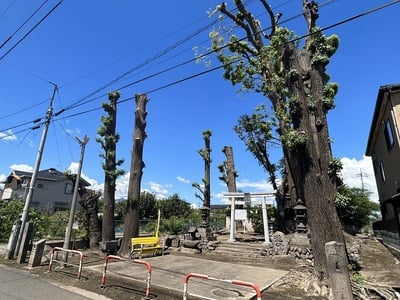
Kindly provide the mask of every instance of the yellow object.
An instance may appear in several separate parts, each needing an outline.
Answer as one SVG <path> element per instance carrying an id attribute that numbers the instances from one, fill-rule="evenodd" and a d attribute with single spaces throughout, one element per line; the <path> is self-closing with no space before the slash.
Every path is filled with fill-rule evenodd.
<path id="1" fill-rule="evenodd" d="M 149 237 L 141 237 L 131 238 L 131 258 L 141 258 L 143 254 L 148 254 L 155 255 L 159 253 L 163 254 L 163 249 L 165 248 L 161 245 L 160 240 L 157 236 L 151 236 Z"/>
<path id="2" fill-rule="evenodd" d="M 161 252 L 162 256 L 164 251 L 164 247 L 160 242 L 159 236 L 160 218 L 160 208 L 158 211 L 158 217 L 157 224 L 155 232 L 155 236 L 138 237 L 132 238 L 131 239 L 131 250 L 130 257 L 133 258 L 137 258 L 137 257 L 141 258 L 143 254 L 148 254 L 155 255 L 159 252 Z"/>

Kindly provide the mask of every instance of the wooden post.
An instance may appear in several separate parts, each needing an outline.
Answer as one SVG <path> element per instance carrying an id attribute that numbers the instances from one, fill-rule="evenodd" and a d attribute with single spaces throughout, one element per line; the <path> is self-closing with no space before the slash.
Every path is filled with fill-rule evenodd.
<path id="1" fill-rule="evenodd" d="M 352 300 L 353 297 L 349 275 L 347 257 L 344 244 L 332 241 L 325 244 L 325 251 L 327 262 L 327 267 L 328 275 L 330 282 L 332 290 L 334 300 Z"/>

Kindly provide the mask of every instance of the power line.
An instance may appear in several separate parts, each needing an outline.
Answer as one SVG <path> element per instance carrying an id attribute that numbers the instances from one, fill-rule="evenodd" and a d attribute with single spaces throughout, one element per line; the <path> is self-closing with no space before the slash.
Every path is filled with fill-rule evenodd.
<path id="1" fill-rule="evenodd" d="M 139 69 L 148 64 L 160 58 L 174 49 L 188 41 L 207 29 L 210 28 L 222 19 L 217 19 L 195 31 L 194 33 L 188 35 L 184 38 L 179 41 L 168 47 L 163 51 L 158 53 L 152 57 L 141 63 L 135 67 L 124 73 L 108 83 L 92 92 L 88 95 L 82 98 L 73 104 L 72 104 L 67 107 L 62 109 L 56 113 L 56 115 L 60 114 L 69 109 L 91 102 L 103 97 L 107 94 L 103 94 L 97 97 L 89 99 L 90 97 L 109 86 L 119 81 L 134 71 Z M 142 82 L 146 80 L 157 76 L 199 59 L 199 57 L 195 58 L 184 62 L 151 75 L 147 76 L 132 83 L 126 85 L 118 89 L 123 89 L 135 84 Z M 28 72 L 33 76 L 39 79 L 47 82 L 51 82 L 37 75 Z M 277 6 L 276 8 L 283 6 L 289 3 L 294 0 L 289 0 Z M 302 15 L 301 13 L 285 21 L 286 22 Z M 186 49 L 178 54 L 172 57 L 172 58 L 177 56 L 183 53 L 189 49 Z M 203 57 L 209 55 L 215 51 L 211 51 L 203 55 Z M 246 5 L 251 4 L 255 0 L 249 0 Z M 13 113 L 5 116 L 6 117 L 11 116 L 17 113 Z M 18 114 L 26 109 L 23 109 L 17 112 Z M 210 40 L 208 40 L 199 43 L 202 44 Z M 86 75 L 80 78 L 81 79 L 90 75 Z M 335 0 L 328 0 L 328 3 L 332 1 L 337 1 Z M 235 7 L 232 11 L 233 12 L 237 10 Z M 42 103 L 48 101 L 46 98 Z M 164 61 L 164 62 L 171 59 L 171 57 Z M 327 5 L 324 3 L 319 6 Z M 92 74 L 96 72 L 91 72 L 88 74 Z M 29 72 L 24 70 L 22 71 Z M 69 84 L 64 85 L 63 87 Z M 178 30 L 174 32 L 178 32 Z"/>
<path id="2" fill-rule="evenodd" d="M 87 100 L 92 96 L 124 78 L 125 77 L 135 71 L 143 67 L 160 58 L 174 49 L 183 44 L 207 29 L 211 27 L 220 21 L 220 19 L 217 19 L 212 22 L 202 27 L 195 32 L 189 35 L 158 53 L 152 57 L 134 67 L 120 75 L 116 78 L 99 88 L 72 104 L 62 110 L 63 112 L 70 109 L 74 108 L 78 106 L 82 103 L 86 104 L 87 103 L 93 101 L 99 97 Z M 170 71 L 194 61 L 207 56 L 217 51 L 218 50 L 212 50 L 198 57 L 193 58 L 174 66 L 168 68 L 145 77 L 134 82 L 117 89 L 119 90 L 123 89 L 127 87 Z M 283 22 L 287 22 L 299 17 L 303 15 L 300 13 L 286 20 Z M 329 0 L 321 4 L 321 6 L 325 6 L 337 0 Z M 280 4 L 278 7 L 285 5 L 293 0 L 289 0 L 284 3 Z M 246 39 L 245 37 L 237 41 L 239 42 Z M 254 0 L 249 0 L 248 3 L 254 2 Z M 237 7 L 231 11 L 233 12 L 237 10 Z M 229 44 L 224 47 L 222 48 L 228 47 Z M 268 29 L 268 27 L 262 30 Z M 104 94 L 100 96 L 101 98 Z M 205 43 L 201 42 L 200 44 Z"/>
<path id="3" fill-rule="evenodd" d="M 28 18 L 18 27 L 16 31 L 15 31 L 0 45 L 0 49 L 4 47 L 22 27 L 38 12 L 44 5 L 48 0 L 45 0 Z M 8 9 L 10 6 L 7 8 Z"/>
<path id="4" fill-rule="evenodd" d="M 319 32 L 341 25 L 367 15 L 388 7 L 399 2 L 400 0 L 396 0 L 367 11 L 348 18 L 340 21 L 333 24 L 320 29 Z M 206 74 L 221 68 L 224 66 L 221 65 L 214 68 L 195 74 L 186 77 L 175 81 L 154 89 L 147 92 L 149 94 L 172 86 Z M 195 58 L 166 69 L 148 76 L 119 88 L 119 90 L 123 89 L 127 87 L 161 74 L 198 59 L 199 58 Z M 73 117 L 102 109 L 99 107 L 80 112 L 61 118 L 56 119 L 55 121 Z M 4 132 L 27 124 L 31 122 L 28 122 L 23 124 L 8 128 L 4 130 L 0 130 L 0 132 Z M 33 130 L 41 126 L 36 126 L 23 130 L 18 131 L 22 132 L 26 130 Z M 311 34 L 306 34 L 292 41 L 303 39 Z M 67 109 L 62 109 L 54 115 L 57 116 L 66 111 Z M 129 100 L 133 99 L 133 96 L 124 100 L 119 101 L 119 103 L 125 102 Z M 0 139 L 13 135 L 11 133 L 8 135 L 3 135 Z M 85 102 L 86 103 L 93 101 L 95 99 L 92 99 Z M 237 60 L 230 63 L 238 62 L 240 59 Z M 215 51 L 210 51 L 207 55 L 213 52 Z M 75 107 L 80 105 L 75 105 Z M 98 99 L 99 97 L 94 98 Z M 240 39 L 242 40 L 246 38 Z M 227 47 L 228 45 L 224 46 Z"/>
<path id="5" fill-rule="evenodd" d="M 0 15 L 0 18 L 2 18 L 14 3 L 15 1 L 16 0 L 12 0 L 10 3 L 4 10 Z"/>
<path id="6" fill-rule="evenodd" d="M 367 11 L 345 19 L 320 29 L 318 32 L 321 32 L 344 24 L 377 11 L 388 7 L 399 2 L 400 0 L 396 0 L 386 4 Z M 198 73 L 183 78 L 146 92 L 148 94 L 167 88 L 172 86 L 189 80 L 209 73 L 215 71 L 224 67 L 224 65 L 220 65 L 211 69 Z M 177 65 L 163 70 L 136 81 L 128 84 L 118 89 L 119 90 L 123 89 L 127 87 L 161 74 L 167 72 L 171 70 L 198 59 L 199 58 L 195 58 L 186 61 Z M 290 42 L 303 39 L 311 35 L 312 34 L 306 34 L 299 37 Z M 210 51 L 204 55 L 208 55 L 216 51 Z M 229 64 L 240 61 L 240 59 L 237 59 Z M 124 101 L 119 102 L 124 102 L 133 98 L 129 98 Z M 244 38 L 239 40 L 240 41 L 246 38 Z M 85 113 L 82 112 L 78 114 Z M 229 45 L 224 46 L 228 47 Z M 332 1 L 327 2 L 333 2 Z"/>
<path id="7" fill-rule="evenodd" d="M 141 63 L 130 69 L 104 85 L 100 87 L 86 96 L 67 107 L 64 109 L 67 110 L 76 107 L 80 103 L 108 87 L 114 84 L 133 72 L 151 63 L 172 51 L 174 49 L 188 41 L 210 27 L 220 20 L 215 20 L 209 25 L 204 26 L 195 32 L 189 35 L 158 53 Z"/>
<path id="8" fill-rule="evenodd" d="M 0 120 L 8 118 L 16 115 L 31 109 L 37 107 L 37 106 L 42 104 L 49 101 L 48 100 L 48 99 L 41 101 L 28 107 L 21 109 L 15 112 L 0 116 Z"/>
<path id="9" fill-rule="evenodd" d="M 20 44 L 28 35 L 32 32 L 48 17 L 63 1 L 64 0 L 61 0 L 42 18 L 31 28 L 28 32 L 11 47 L 7 52 L 0 57 L 0 61 L 4 58 Z"/>

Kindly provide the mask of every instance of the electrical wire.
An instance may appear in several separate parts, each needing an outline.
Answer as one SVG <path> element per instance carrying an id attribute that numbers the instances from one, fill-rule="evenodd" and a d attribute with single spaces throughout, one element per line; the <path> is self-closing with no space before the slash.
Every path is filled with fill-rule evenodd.
<path id="1" fill-rule="evenodd" d="M 389 3 L 380 6 L 375 8 L 353 16 L 337 22 L 328 26 L 319 29 L 316 33 L 324 31 L 344 24 L 375 12 L 400 2 L 400 0 L 396 0 Z M 161 86 L 152 90 L 147 91 L 145 94 L 150 94 L 189 80 L 209 73 L 215 71 L 224 67 L 224 65 L 221 65 L 202 72 L 197 73 Z M 146 80 L 154 76 L 159 75 L 160 72 L 165 72 L 180 66 L 194 60 L 192 59 L 180 64 L 169 68 L 146 77 L 134 82 L 128 84 L 118 89 L 120 90 L 144 80 Z M 301 36 L 290 41 L 291 42 L 303 39 L 315 33 L 310 33 Z M 118 103 L 122 103 L 132 99 L 134 97 L 131 97 L 124 100 L 119 101 Z M 237 59 L 229 63 L 231 64 L 239 61 L 242 59 Z M 86 112 L 81 112 L 74 115 L 80 115 Z M 92 109 L 87 111 L 90 112 L 95 111 Z"/>
<path id="2" fill-rule="evenodd" d="M 29 20 L 43 7 L 48 0 L 46 0 L 28 17 L 16 30 L 0 45 L 0 49 L 4 47 L 13 37 Z"/>
<path id="3" fill-rule="evenodd" d="M 24 112 L 33 108 L 37 107 L 37 106 L 42 104 L 49 101 L 48 100 L 48 99 L 41 101 L 34 104 L 30 106 L 8 114 L 0 116 L 0 120 L 2 120 L 16 115 Z"/>
<path id="4" fill-rule="evenodd" d="M 185 43 L 213 25 L 209 25 L 204 26 L 195 32 L 189 35 L 158 53 L 141 63 L 130 69 L 97 89 L 64 109 L 67 110 L 71 109 L 77 106 L 82 102 L 101 91 L 114 84 L 133 72 L 151 63 L 172 51 L 172 50 Z M 214 24 L 220 20 L 215 20 L 210 24 Z"/>
<path id="5" fill-rule="evenodd" d="M 64 0 L 61 0 L 43 17 L 31 28 L 28 32 L 11 47 L 7 52 L 0 57 L 0 61 L 2 60 L 11 52 L 26 38 L 50 15 L 63 1 Z"/>
<path id="6" fill-rule="evenodd" d="M 324 31 L 336 27 L 365 16 L 400 2 L 400 0 L 396 0 L 380 6 L 345 19 L 320 29 L 320 31 Z M 167 84 L 149 91 L 146 93 L 149 94 L 164 89 L 183 82 L 206 74 L 224 67 L 224 65 L 221 65 L 214 68 L 195 74 L 186 77 Z M 53 121 L 63 120 L 62 119 L 74 117 L 101 109 L 101 107 L 90 109 L 84 111 L 78 112 L 61 118 L 57 118 L 57 119 Z M 29 127 L 31 128 L 21 130 L 16 133 L 9 133 L 11 134 L 1 136 L 0 139 L 3 139 L 12 135 L 28 130 L 32 130 L 36 129 L 41 126 L 40 126 Z M 0 132 L 4 132 L 28 124 L 28 122 L 23 124 L 8 128 L 4 130 L 0 130 Z M 119 101 L 119 103 L 123 103 L 134 98 L 132 97 Z M 311 35 L 307 34 L 302 36 L 295 39 L 295 40 L 302 39 Z M 124 86 L 123 88 L 130 86 L 138 82 L 136 81 Z M 154 75 L 154 74 L 141 80 L 144 80 Z M 233 63 L 239 61 L 239 59 L 237 60 L 230 63 Z M 180 64 L 181 65 L 187 63 L 188 61 Z M 176 66 L 167 69 L 175 68 Z M 60 111 L 57 115 L 58 115 L 62 112 Z M 62 110 L 63 113 L 66 110 Z M 154 73 L 159 74 L 160 72 Z"/>
<path id="7" fill-rule="evenodd" d="M 198 35 L 205 30 L 210 28 L 220 21 L 220 19 L 217 19 L 212 22 L 201 28 L 195 32 L 187 36 L 181 40 L 163 50 L 155 55 L 120 75 L 106 84 L 99 88 L 67 107 L 62 110 L 63 112 L 70 109 L 74 108 L 80 105 L 81 103 L 86 104 L 93 101 L 99 97 L 93 99 L 87 100 L 92 96 L 103 90 L 108 87 L 118 82 L 125 77 L 135 71 L 143 67 L 160 58 L 174 49 L 188 41 Z M 196 57 L 174 66 L 145 77 L 134 82 L 117 89 L 120 90 L 143 81 L 165 73 L 192 62 L 196 61 L 200 58 L 205 57 L 215 52 L 217 52 L 214 50 L 200 56 L 201 57 Z M 285 23 L 299 17 L 303 15 L 300 13 L 284 21 Z M 324 3 L 320 6 L 325 6 L 328 4 L 338 0 L 329 0 Z M 289 0 L 277 6 L 280 7 L 287 4 L 293 0 Z M 254 0 L 249 0 L 248 3 L 254 2 Z M 240 41 L 244 40 L 247 38 L 245 37 L 239 40 Z M 231 11 L 233 12 L 238 9 L 236 8 Z M 100 96 L 100 97 L 104 97 L 104 94 Z M 199 43 L 201 44 L 205 42 Z"/>
<path id="8" fill-rule="evenodd" d="M 14 3 L 15 1 L 16 0 L 12 0 L 10 3 L 4 10 L 0 15 L 0 18 L 2 18 Z"/>
<path id="9" fill-rule="evenodd" d="M 67 107 L 62 109 L 55 114 L 57 115 L 69 109 L 71 109 L 77 106 L 83 105 L 96 100 L 105 96 L 107 94 L 103 94 L 97 97 L 89 99 L 90 97 L 96 94 L 102 90 L 115 83 L 119 81 L 123 78 L 132 73 L 132 72 L 141 68 L 160 58 L 174 49 L 188 41 L 207 29 L 211 28 L 214 25 L 222 19 L 217 19 L 205 26 L 197 30 L 193 33 L 189 35 L 177 42 L 171 46 L 167 47 L 164 51 L 160 52 L 126 72 L 116 78 L 103 86 L 97 89 L 93 92 Z M 124 86 L 121 89 L 125 88 L 164 73 L 175 69 L 191 62 L 195 61 L 200 58 L 198 57 L 180 64 L 146 77 Z M 283 6 L 289 3 L 294 0 L 289 0 L 277 6 L 276 8 Z M 48 82 L 52 83 L 45 79 L 34 74 L 30 74 L 39 79 Z M 246 5 L 249 5 L 256 0 L 248 0 L 250 1 L 245 1 Z M 189 49 L 186 49 L 178 54 L 164 61 L 164 62 L 169 60 L 178 55 Z M 6 117 L 14 115 L 14 113 L 12 114 L 6 115 Z M 209 41 L 209 40 L 200 43 L 200 45 Z M 207 56 L 213 52 L 210 52 L 206 54 Z M 231 11 L 233 12 L 237 10 L 236 8 Z M 297 17 L 302 14 L 294 16 Z M 89 76 L 88 74 L 83 77 Z M 67 84 L 62 86 L 63 87 L 69 84 Z M 25 109 L 22 110 L 17 113 L 25 110 Z M 88 73 L 93 74 L 94 72 Z M 178 30 L 174 32 L 178 32 Z"/>

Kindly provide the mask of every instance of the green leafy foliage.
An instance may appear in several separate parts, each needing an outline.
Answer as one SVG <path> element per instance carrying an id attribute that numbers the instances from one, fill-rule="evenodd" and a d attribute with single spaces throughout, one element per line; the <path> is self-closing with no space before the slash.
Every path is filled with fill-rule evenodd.
<path id="1" fill-rule="evenodd" d="M 12 227 L 14 223 L 19 217 L 22 212 L 23 208 L 24 205 L 22 201 L 17 200 L 6 203 L 2 202 L 0 205 L 0 240 L 4 241 L 8 240 Z"/>
<path id="2" fill-rule="evenodd" d="M 251 206 L 252 207 L 247 207 L 247 211 L 248 217 L 252 222 L 254 232 L 261 234 L 264 234 L 264 228 L 262 212 L 262 207 L 259 203 L 259 205 Z M 269 205 L 267 205 L 267 212 L 268 220 L 270 221 L 275 219 L 276 217 L 276 208 Z"/>
<path id="3" fill-rule="evenodd" d="M 291 128 L 286 131 L 284 135 L 282 135 L 282 143 L 289 149 L 295 151 L 304 148 L 306 144 L 307 140 L 307 136 L 305 132 L 299 131 Z"/>
<path id="4" fill-rule="evenodd" d="M 270 160 L 268 148 L 279 143 L 279 139 L 273 135 L 277 128 L 273 119 L 271 119 L 265 106 L 263 104 L 255 108 L 255 112 L 250 115 L 244 115 L 240 116 L 238 123 L 234 128 L 234 130 L 242 141 L 244 142 L 249 152 L 256 158 L 259 163 L 268 173 L 271 182 L 276 188 L 276 182 L 275 182 L 277 166 Z"/>
<path id="5" fill-rule="evenodd" d="M 308 48 L 312 56 L 311 63 L 314 64 L 320 63 L 323 65 L 327 65 L 331 56 L 335 53 L 338 48 L 339 44 L 339 40 L 338 36 L 334 35 L 327 37 L 323 34 L 320 28 L 315 27 L 311 30 L 312 38 Z"/>
<path id="6" fill-rule="evenodd" d="M 379 204 L 369 200 L 369 192 L 363 190 L 358 188 L 350 188 L 344 185 L 338 187 L 338 193 L 336 198 L 335 196 L 335 204 L 337 208 L 339 216 L 344 224 L 347 225 L 353 226 L 356 228 L 360 229 L 364 226 L 368 225 L 377 218 L 377 214 L 379 211 Z"/>
<path id="7" fill-rule="evenodd" d="M 29 214 L 29 221 L 33 222 L 34 226 L 34 240 L 45 238 L 56 238 L 64 237 L 66 227 L 69 217 L 69 211 L 57 212 L 51 215 L 40 213 L 33 209 L 30 209 Z M 24 203 L 19 200 L 16 200 L 5 203 L 0 203 L 0 216 L 1 220 L 0 225 L 0 241 L 7 241 L 11 233 L 12 227 L 17 220 L 19 219 L 24 207 Z"/>
<path id="8" fill-rule="evenodd" d="M 158 202 L 160 210 L 161 210 L 161 217 L 165 219 L 168 219 L 174 216 L 175 217 L 185 217 L 189 216 L 191 209 L 190 204 L 187 202 L 181 199 L 180 198 L 178 194 L 173 194 L 173 195 L 165 199 L 161 200 Z"/>

